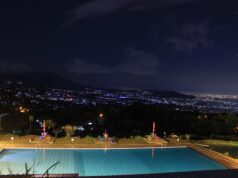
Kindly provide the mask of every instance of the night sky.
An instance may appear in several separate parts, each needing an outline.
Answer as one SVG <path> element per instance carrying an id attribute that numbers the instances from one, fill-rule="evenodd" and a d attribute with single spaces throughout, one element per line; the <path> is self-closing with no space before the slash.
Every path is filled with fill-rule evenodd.
<path id="1" fill-rule="evenodd" d="M 18 0 L 14 1 L 6 0 L 0 2 L 0 71 L 6 73 L 33 72 L 37 71 L 44 72 L 51 72 L 76 82 L 98 86 L 117 88 L 148 88 L 165 89 L 189 92 L 196 92 L 238 94 L 238 0 L 80 0 L 63 0 L 36 0 L 32 1 Z"/>

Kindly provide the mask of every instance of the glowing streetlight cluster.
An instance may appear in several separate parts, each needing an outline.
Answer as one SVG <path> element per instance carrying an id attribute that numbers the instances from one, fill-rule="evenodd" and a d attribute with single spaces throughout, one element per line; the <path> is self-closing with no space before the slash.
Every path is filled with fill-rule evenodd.
<path id="1" fill-rule="evenodd" d="M 20 107 L 19 108 L 20 113 L 25 113 L 29 112 L 29 109 L 28 108 Z"/>

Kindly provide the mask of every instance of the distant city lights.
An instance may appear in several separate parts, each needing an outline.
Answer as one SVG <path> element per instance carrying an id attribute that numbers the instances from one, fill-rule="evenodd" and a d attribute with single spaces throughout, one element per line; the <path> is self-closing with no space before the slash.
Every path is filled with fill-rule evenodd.
<path id="1" fill-rule="evenodd" d="M 19 108 L 20 113 L 24 113 L 29 112 L 29 109 L 28 108 L 20 107 Z"/>

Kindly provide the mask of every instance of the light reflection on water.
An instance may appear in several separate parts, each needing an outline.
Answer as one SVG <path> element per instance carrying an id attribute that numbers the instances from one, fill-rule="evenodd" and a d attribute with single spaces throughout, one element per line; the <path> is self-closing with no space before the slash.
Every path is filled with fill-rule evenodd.
<path id="1" fill-rule="evenodd" d="M 25 149 L 19 150 L 13 149 L 3 150 L 0 154 L 0 162 L 1 174 L 9 174 L 9 168 L 11 168 L 12 172 L 21 174 L 25 173 L 25 162 L 29 167 L 33 166 L 31 171 L 37 174 L 42 174 L 51 166 L 57 162 L 61 162 L 55 168 L 50 171 L 50 173 L 59 174 L 76 173 L 82 176 L 109 175 L 138 174 L 160 173 L 171 172 L 195 171 L 204 170 L 208 170 L 225 169 L 225 167 L 195 152 L 188 148 L 158 148 L 136 149 L 111 149 L 107 147 L 102 149 L 92 150 L 82 150 L 76 149 L 69 150 L 59 149 L 55 150 L 51 149 Z"/>

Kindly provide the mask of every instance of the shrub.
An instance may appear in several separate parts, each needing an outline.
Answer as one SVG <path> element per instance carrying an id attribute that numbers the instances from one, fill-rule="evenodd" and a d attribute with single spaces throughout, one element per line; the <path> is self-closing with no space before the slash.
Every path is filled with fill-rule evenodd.
<path id="1" fill-rule="evenodd" d="M 222 154 L 225 154 L 223 155 L 229 156 L 229 152 L 226 152 Z"/>
<path id="2" fill-rule="evenodd" d="M 185 134 L 184 136 L 186 140 L 190 140 L 190 135 L 189 134 Z"/>
<path id="3" fill-rule="evenodd" d="M 133 138 L 137 139 L 143 139 L 143 137 L 139 135 L 138 135 Z"/>
<path id="4" fill-rule="evenodd" d="M 76 127 L 71 125 L 66 125 L 61 128 L 65 131 L 67 137 L 72 137 L 73 136 L 75 131 L 76 131 Z"/>

